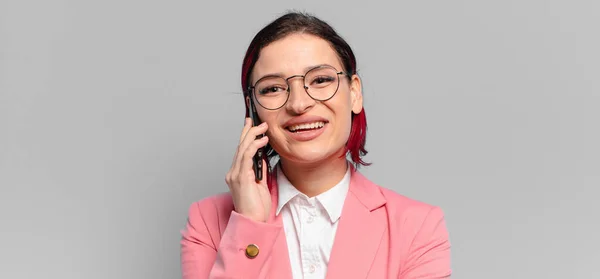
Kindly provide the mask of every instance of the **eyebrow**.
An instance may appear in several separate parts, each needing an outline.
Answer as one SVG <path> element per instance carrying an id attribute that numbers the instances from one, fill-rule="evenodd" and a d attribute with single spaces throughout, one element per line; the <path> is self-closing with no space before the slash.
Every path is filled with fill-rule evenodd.
<path id="1" fill-rule="evenodd" d="M 303 75 L 304 74 L 310 70 L 319 67 L 325 66 L 329 66 L 337 69 L 337 68 L 329 64 L 325 63 L 321 64 L 319 64 L 305 67 L 303 70 L 304 71 Z M 283 73 L 279 72 L 280 73 L 272 73 L 265 75 L 264 75 L 257 79 L 255 80 L 257 81 L 264 78 L 269 77 L 279 77 L 284 78 L 285 75 Z"/>

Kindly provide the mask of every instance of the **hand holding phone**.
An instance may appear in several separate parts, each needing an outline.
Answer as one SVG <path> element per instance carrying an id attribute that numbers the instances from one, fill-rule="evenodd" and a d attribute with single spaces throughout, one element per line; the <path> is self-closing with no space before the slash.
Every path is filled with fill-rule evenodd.
<path id="1" fill-rule="evenodd" d="M 262 148 L 268 144 L 269 139 L 266 133 L 268 129 L 267 123 L 260 123 L 253 103 L 248 101 L 250 116 L 245 118 L 244 126 L 241 132 L 239 144 L 230 169 L 226 175 L 225 180 L 229 188 L 233 201 L 235 211 L 255 221 L 262 222 L 267 222 L 272 206 L 271 194 L 265 179 L 265 164 L 263 161 L 266 155 Z"/>

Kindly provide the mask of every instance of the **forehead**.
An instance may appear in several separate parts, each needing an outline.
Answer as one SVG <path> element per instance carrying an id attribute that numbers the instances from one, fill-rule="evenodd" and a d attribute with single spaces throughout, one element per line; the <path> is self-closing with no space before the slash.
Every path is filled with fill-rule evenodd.
<path id="1" fill-rule="evenodd" d="M 252 75 L 252 82 L 263 76 L 273 74 L 287 76 L 299 74 L 304 74 L 307 68 L 322 64 L 328 64 L 340 71 L 342 70 L 342 64 L 337 54 L 328 41 L 316 36 L 308 34 L 297 33 L 289 35 L 266 46 L 260 52 L 259 58 L 254 67 Z"/>

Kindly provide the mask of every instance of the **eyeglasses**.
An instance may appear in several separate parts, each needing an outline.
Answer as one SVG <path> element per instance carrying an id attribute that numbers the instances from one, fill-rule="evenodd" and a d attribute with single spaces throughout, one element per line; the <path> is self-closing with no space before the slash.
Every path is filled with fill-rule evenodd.
<path id="1" fill-rule="evenodd" d="M 248 88 L 249 91 L 253 91 L 256 101 L 264 108 L 268 110 L 275 110 L 284 106 L 288 101 L 290 93 L 290 89 L 289 80 L 293 78 L 302 77 L 303 81 L 303 86 L 307 94 L 313 99 L 319 101 L 326 101 L 330 99 L 337 93 L 339 86 L 339 75 L 343 74 L 349 77 L 352 76 L 342 71 L 337 71 L 334 67 L 327 65 L 322 66 L 318 66 L 307 71 L 305 75 L 295 75 L 287 78 L 283 78 L 278 76 L 266 76 L 258 80 L 254 85 Z"/>

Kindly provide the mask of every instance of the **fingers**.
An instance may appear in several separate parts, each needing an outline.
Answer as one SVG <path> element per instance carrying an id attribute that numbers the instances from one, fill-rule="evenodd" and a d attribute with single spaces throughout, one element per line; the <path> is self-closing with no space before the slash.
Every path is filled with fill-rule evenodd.
<path id="1" fill-rule="evenodd" d="M 241 143 L 245 137 L 247 133 L 252 126 L 252 122 L 250 118 L 248 117 L 245 118 L 244 126 L 242 132 L 240 136 L 239 143 Z"/>
<path id="2" fill-rule="evenodd" d="M 259 139 L 254 140 L 243 152 L 238 152 L 238 155 L 235 159 L 235 163 L 226 176 L 226 182 L 231 189 L 231 185 L 238 185 L 242 183 L 242 178 L 247 177 L 248 172 L 252 173 L 250 181 L 255 182 L 254 178 L 253 169 L 253 157 L 256 153 L 259 148 L 263 147 L 267 144 L 269 140 L 267 136 L 266 136 Z M 263 159 L 263 177 L 266 177 L 266 164 Z"/>
<path id="3" fill-rule="evenodd" d="M 265 159 L 262 159 L 263 162 L 262 163 L 263 166 L 262 171 L 262 178 L 261 184 L 265 184 L 266 185 L 267 178 L 268 166 Z"/>
<path id="4" fill-rule="evenodd" d="M 239 146 L 242 147 L 247 144 L 253 140 L 258 136 L 265 133 L 268 129 L 268 124 L 264 122 L 259 125 L 250 127 L 248 131 L 246 132 L 241 141 Z"/>
<path id="5" fill-rule="evenodd" d="M 249 161 L 250 165 L 250 168 L 252 168 L 252 157 L 256 152 L 258 148 L 265 146 L 268 142 L 268 138 L 264 136 L 260 139 L 256 139 L 257 136 L 266 133 L 268 126 L 267 124 L 263 122 L 258 126 L 252 126 L 251 127 L 252 123 L 248 117 L 246 120 L 246 125 L 245 125 L 242 133 L 241 140 L 232 163 L 232 166 L 230 171 L 233 176 L 238 175 L 242 166 L 242 162 Z"/>
<path id="6" fill-rule="evenodd" d="M 237 160 L 235 159 L 239 157 L 240 150 L 245 150 L 242 148 L 244 148 L 243 144 L 244 140 L 248 134 L 254 127 L 252 126 L 252 122 L 251 118 L 247 117 L 245 119 L 245 123 L 241 133 L 238 147 L 232 161 L 232 164 L 231 169 L 235 165 Z M 268 127 L 263 127 L 263 125 L 267 125 L 266 123 L 262 123 L 261 125 L 255 127 L 260 127 L 262 128 L 258 129 L 257 133 L 252 133 L 254 136 L 251 138 L 256 138 L 256 136 L 260 134 L 265 133 Z"/>
<path id="7" fill-rule="evenodd" d="M 258 149 L 265 146 L 268 142 L 269 138 L 265 136 L 259 139 L 255 139 L 250 141 L 241 148 L 238 155 L 234 169 L 234 173 L 244 172 L 249 170 L 253 170 L 253 157 L 256 153 Z"/>
<path id="8" fill-rule="evenodd" d="M 232 163 L 231 164 L 230 169 L 226 176 L 226 182 L 229 186 L 232 183 L 234 175 L 236 169 L 238 169 L 236 166 L 239 161 L 238 158 L 239 158 L 240 150 L 240 146 L 242 142 L 246 136 L 248 132 L 252 127 L 252 123 L 251 118 L 247 117 L 245 117 L 244 125 L 242 131 L 240 135 L 238 147 L 232 159 Z"/>
<path id="9" fill-rule="evenodd" d="M 256 139 L 257 135 L 264 134 L 268 130 L 268 126 L 266 122 L 264 122 L 257 126 L 252 126 L 251 122 L 250 125 L 247 131 L 243 131 L 242 137 L 240 142 L 240 146 L 244 146 L 245 144 L 247 145 L 249 141 Z"/>

